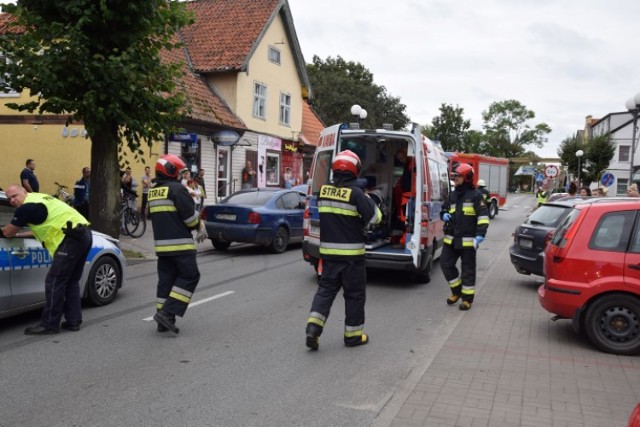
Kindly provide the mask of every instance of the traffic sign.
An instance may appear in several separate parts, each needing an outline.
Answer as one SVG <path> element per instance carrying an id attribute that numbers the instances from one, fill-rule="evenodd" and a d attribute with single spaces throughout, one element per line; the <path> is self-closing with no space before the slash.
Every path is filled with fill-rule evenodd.
<path id="1" fill-rule="evenodd" d="M 608 187 L 612 186 L 615 180 L 615 178 L 613 174 L 608 172 L 604 174 L 601 179 L 601 184 L 607 187 Z"/>
<path id="2" fill-rule="evenodd" d="M 542 182 L 544 178 L 544 175 L 542 173 L 538 173 L 535 178 L 536 182 Z"/>
<path id="3" fill-rule="evenodd" d="M 558 168 L 554 165 L 550 165 L 545 168 L 545 175 L 549 178 L 555 178 L 558 174 Z"/>

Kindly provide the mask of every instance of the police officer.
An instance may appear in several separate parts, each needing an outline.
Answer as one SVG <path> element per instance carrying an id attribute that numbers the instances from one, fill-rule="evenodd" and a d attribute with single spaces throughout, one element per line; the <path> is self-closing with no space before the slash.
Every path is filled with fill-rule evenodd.
<path id="1" fill-rule="evenodd" d="M 541 187 L 539 187 L 536 194 L 537 204 L 538 207 L 542 205 L 546 202 L 549 197 L 549 193 Z"/>
<path id="2" fill-rule="evenodd" d="M 459 310 L 470 310 L 474 299 L 476 275 L 476 250 L 485 237 L 489 223 L 488 212 L 486 202 L 482 194 L 474 188 L 473 181 L 474 172 L 470 165 L 460 162 L 453 170 L 451 175 L 455 184 L 455 190 L 449 194 L 449 198 L 443 205 L 441 217 L 445 222 L 445 233 L 443 251 L 440 262 L 443 273 L 449 284 L 452 294 L 447 300 L 447 304 L 452 305 L 462 299 Z M 456 264 L 459 257 L 461 261 L 461 273 L 457 269 Z"/>
<path id="3" fill-rule="evenodd" d="M 192 236 L 192 230 L 199 230 L 196 239 L 199 243 L 206 238 L 204 224 L 199 222 L 199 216 L 195 209 L 195 204 L 187 189 L 180 182 L 180 170 L 185 168 L 185 162 L 177 155 L 163 155 L 155 164 L 156 186 L 149 189 L 148 200 L 154 236 L 158 275 L 156 307 L 157 311 L 154 317 L 159 332 L 171 331 L 177 334 L 180 330 L 175 325 L 177 316 L 184 316 L 200 278 L 196 257 L 196 245 Z"/>
<path id="4" fill-rule="evenodd" d="M 47 194 L 28 192 L 22 187 L 13 184 L 7 188 L 6 194 L 12 206 L 16 207 L 11 223 L 1 228 L 5 237 L 34 237 L 43 244 L 52 257 L 52 263 L 45 279 L 45 304 L 39 324 L 28 328 L 23 332 L 28 335 L 57 334 L 61 328 L 78 332 L 82 321 L 80 287 L 79 283 L 83 273 L 86 259 L 92 245 L 92 235 L 88 222 L 82 215 L 62 201 Z M 28 226 L 30 231 L 22 231 L 23 226 Z M 63 313 L 66 320 L 60 324 Z"/>
<path id="5" fill-rule="evenodd" d="M 344 342 L 347 347 L 351 347 L 367 344 L 369 340 L 368 335 L 363 332 L 365 319 L 364 308 L 366 296 L 365 245 L 365 225 L 380 223 L 382 214 L 373 201 L 356 184 L 357 178 L 361 170 L 361 163 L 359 157 L 348 149 L 339 153 L 332 162 L 333 178 L 332 182 L 321 187 L 318 202 L 318 209 L 321 221 L 320 238 L 321 275 L 307 322 L 306 333 L 306 345 L 313 350 L 319 349 L 319 339 L 334 300 L 342 286 L 345 302 L 345 321 Z"/>
<path id="6" fill-rule="evenodd" d="M 85 218 L 89 219 L 89 207 L 90 185 L 90 177 L 91 173 L 89 167 L 84 167 L 82 170 L 82 177 L 75 183 L 74 188 L 74 206 Z"/>

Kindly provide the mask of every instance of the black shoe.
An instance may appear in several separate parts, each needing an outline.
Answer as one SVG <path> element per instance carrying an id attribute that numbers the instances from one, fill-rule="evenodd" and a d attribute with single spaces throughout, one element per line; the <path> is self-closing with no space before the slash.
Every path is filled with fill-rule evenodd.
<path id="1" fill-rule="evenodd" d="M 369 337 L 368 335 L 363 333 L 357 340 L 353 340 L 347 341 L 345 339 L 345 346 L 348 347 L 354 347 L 362 345 L 365 345 L 369 343 Z"/>
<path id="2" fill-rule="evenodd" d="M 76 332 L 80 330 L 80 324 L 71 324 L 66 321 L 63 321 L 61 324 L 61 328 L 66 330 Z"/>
<path id="3" fill-rule="evenodd" d="M 40 335 L 55 334 L 59 333 L 59 329 L 49 329 L 40 324 L 38 324 L 38 325 L 26 328 L 24 332 L 25 335 Z"/>
<path id="4" fill-rule="evenodd" d="M 180 333 L 179 332 L 179 328 L 175 326 L 175 317 L 163 311 L 158 311 L 154 316 L 154 320 L 160 325 L 164 326 L 168 330 L 176 334 Z"/>
<path id="5" fill-rule="evenodd" d="M 168 330 L 168 328 L 159 323 L 157 325 L 157 332 L 161 332 L 161 333 L 169 331 Z"/>
<path id="6" fill-rule="evenodd" d="M 306 339 L 306 346 L 312 350 L 317 351 L 319 348 L 319 337 L 311 334 L 307 334 Z"/>

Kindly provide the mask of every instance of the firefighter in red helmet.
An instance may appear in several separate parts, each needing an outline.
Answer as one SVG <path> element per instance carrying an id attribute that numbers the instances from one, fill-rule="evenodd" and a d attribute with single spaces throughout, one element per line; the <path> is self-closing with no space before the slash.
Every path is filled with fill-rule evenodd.
<path id="1" fill-rule="evenodd" d="M 194 200 L 179 180 L 180 169 L 185 168 L 185 162 L 178 156 L 169 154 L 160 157 L 155 166 L 156 186 L 149 190 L 148 200 L 153 229 L 157 260 L 158 277 L 155 321 L 159 332 L 171 331 L 177 334 L 180 329 L 175 325 L 177 316 L 182 317 L 185 313 L 199 280 L 200 276 L 196 260 L 196 244 L 192 236 L 192 230 L 198 230 L 196 241 L 202 241 L 207 237 L 195 206 Z"/>
<path id="2" fill-rule="evenodd" d="M 318 209 L 321 219 L 320 240 L 321 274 L 308 318 L 306 330 L 306 346 L 315 351 L 319 348 L 319 337 L 322 332 L 333 302 L 338 292 L 342 287 L 345 301 L 345 319 L 344 342 L 347 347 L 352 347 L 367 344 L 369 340 L 368 334 L 364 334 L 366 283 L 365 258 L 365 227 L 369 224 L 378 224 L 381 220 L 382 214 L 374 202 L 355 184 L 361 169 L 360 159 L 355 153 L 345 150 L 337 154 L 332 163 L 333 178 L 331 182 L 321 187 L 318 199 Z"/>
<path id="3" fill-rule="evenodd" d="M 445 223 L 445 232 L 443 250 L 440 262 L 443 273 L 449 284 L 452 294 L 447 300 L 447 304 L 452 305 L 463 299 L 458 309 L 467 311 L 471 308 L 475 294 L 476 268 L 476 252 L 480 244 L 484 240 L 489 224 L 489 219 L 487 205 L 484 197 L 481 192 L 475 189 L 473 182 L 474 174 L 473 168 L 465 163 L 459 163 L 453 167 L 451 177 L 455 184 L 455 189 L 450 193 L 449 198 L 442 206 L 441 217 Z M 456 266 L 459 257 L 461 261 L 460 272 Z"/>

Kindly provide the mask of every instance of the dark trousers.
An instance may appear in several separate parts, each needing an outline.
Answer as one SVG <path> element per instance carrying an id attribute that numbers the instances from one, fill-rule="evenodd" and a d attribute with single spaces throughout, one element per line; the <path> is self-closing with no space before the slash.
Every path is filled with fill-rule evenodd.
<path id="1" fill-rule="evenodd" d="M 363 260 L 349 261 L 323 260 L 323 265 L 322 274 L 318 283 L 318 289 L 312 302 L 311 313 L 319 313 L 326 319 L 329 315 L 331 307 L 336 296 L 341 287 L 343 288 L 343 294 L 345 302 L 345 326 L 348 330 L 351 327 L 364 327 L 365 315 L 364 309 L 366 297 L 366 276 L 365 261 Z"/>
<path id="2" fill-rule="evenodd" d="M 84 218 L 88 220 L 89 218 L 89 203 L 87 202 L 82 202 L 82 203 L 75 206 L 75 208 Z"/>
<path id="3" fill-rule="evenodd" d="M 157 261 L 158 279 L 157 289 L 158 307 L 167 313 L 174 315 L 183 316 L 187 309 L 200 278 L 200 274 L 198 268 L 196 260 L 196 253 L 188 253 L 188 254 L 173 256 L 159 256 Z"/>
<path id="4" fill-rule="evenodd" d="M 80 280 L 82 276 L 86 259 L 92 245 L 92 234 L 89 228 L 83 227 L 82 232 L 73 237 L 67 235 L 60 244 L 54 254 L 53 261 L 45 280 L 45 305 L 41 317 L 41 324 L 48 329 L 59 329 L 63 313 L 68 324 L 75 325 L 82 323 L 80 285 Z"/>
<path id="5" fill-rule="evenodd" d="M 143 191 L 142 195 L 141 210 L 141 216 L 142 214 L 145 218 L 149 218 L 149 212 L 147 212 L 148 200 L 148 193 L 144 193 Z"/>
<path id="6" fill-rule="evenodd" d="M 441 268 L 446 279 L 451 285 L 454 280 L 459 278 L 462 282 L 456 286 L 451 287 L 452 295 L 462 295 L 463 301 L 473 302 L 475 290 L 476 274 L 476 250 L 473 248 L 464 248 L 457 249 L 452 245 L 444 244 L 443 251 L 440 260 Z M 461 272 L 460 274 L 456 265 L 459 258 L 461 259 Z"/>

